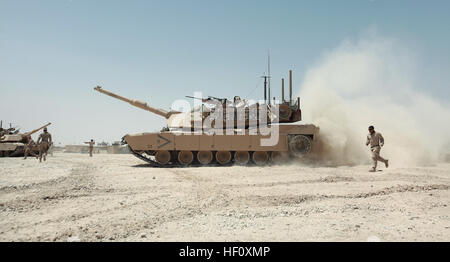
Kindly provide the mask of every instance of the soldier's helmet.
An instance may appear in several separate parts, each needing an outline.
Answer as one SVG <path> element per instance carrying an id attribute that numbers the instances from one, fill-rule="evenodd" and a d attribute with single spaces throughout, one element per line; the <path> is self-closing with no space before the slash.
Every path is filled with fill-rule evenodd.
<path id="1" fill-rule="evenodd" d="M 46 132 L 47 132 L 47 128 L 44 128 L 43 131 Z"/>

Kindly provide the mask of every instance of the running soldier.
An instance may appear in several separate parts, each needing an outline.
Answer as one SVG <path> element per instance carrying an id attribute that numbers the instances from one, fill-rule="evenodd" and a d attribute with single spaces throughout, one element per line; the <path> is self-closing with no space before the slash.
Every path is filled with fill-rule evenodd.
<path id="1" fill-rule="evenodd" d="M 366 146 L 370 145 L 370 149 L 372 153 L 373 166 L 370 172 L 376 172 L 377 164 L 378 160 L 384 163 L 387 169 L 389 165 L 388 160 L 381 157 L 380 154 L 381 147 L 385 146 L 384 145 L 384 139 L 380 132 L 375 132 L 374 127 L 375 126 L 370 126 L 369 129 L 369 133 L 367 137 Z"/>
<path id="2" fill-rule="evenodd" d="M 51 134 L 47 131 L 47 128 L 44 128 L 43 133 L 41 133 L 38 139 L 37 143 L 39 147 L 39 161 L 42 162 L 42 159 L 43 157 L 45 162 L 48 151 L 49 148 L 52 144 L 52 138 Z"/>

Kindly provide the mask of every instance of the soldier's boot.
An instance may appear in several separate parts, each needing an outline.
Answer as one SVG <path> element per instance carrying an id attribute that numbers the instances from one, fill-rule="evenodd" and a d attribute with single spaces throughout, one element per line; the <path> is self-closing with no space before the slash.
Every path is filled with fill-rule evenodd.
<path id="1" fill-rule="evenodd" d="M 386 158 L 385 163 L 386 168 L 390 167 L 389 166 L 389 159 L 388 161 Z"/>
<path id="2" fill-rule="evenodd" d="M 372 172 L 376 172 L 377 167 L 378 163 L 377 156 L 375 155 L 373 155 L 372 160 L 373 160 L 373 164 L 371 169 L 368 171 Z"/>

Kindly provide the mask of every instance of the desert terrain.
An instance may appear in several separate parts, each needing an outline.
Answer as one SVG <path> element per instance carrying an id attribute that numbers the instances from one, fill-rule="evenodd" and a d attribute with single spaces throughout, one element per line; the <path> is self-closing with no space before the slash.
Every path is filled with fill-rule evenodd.
<path id="1" fill-rule="evenodd" d="M 450 164 L 446 163 L 423 167 L 398 167 L 393 160 L 391 168 L 375 173 L 368 173 L 369 166 L 313 167 L 300 164 L 261 167 L 251 166 L 172 168 L 150 168 L 132 155 L 95 155 L 91 159 L 87 155 L 57 153 L 45 163 L 39 164 L 36 159 L 0 158 L 0 241 L 450 241 Z"/>

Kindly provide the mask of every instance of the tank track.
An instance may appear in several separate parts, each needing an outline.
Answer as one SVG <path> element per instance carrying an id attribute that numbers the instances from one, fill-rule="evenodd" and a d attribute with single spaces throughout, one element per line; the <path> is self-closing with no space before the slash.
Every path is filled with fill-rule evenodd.
<path id="1" fill-rule="evenodd" d="M 150 167 L 161 168 L 174 168 L 195 167 L 203 167 L 204 165 L 195 162 L 188 165 L 180 164 L 181 163 L 172 162 L 168 164 L 160 164 L 154 160 L 149 157 L 135 151 L 134 151 L 129 145 L 128 148 L 133 155 L 143 161 L 144 161 L 149 164 Z M 234 161 L 230 161 L 230 163 L 223 165 L 213 162 L 205 166 L 212 166 L 223 167 L 232 166 Z"/>
<path id="2" fill-rule="evenodd" d="M 150 165 L 152 167 L 162 168 L 173 167 L 185 167 L 185 165 L 179 164 L 178 163 L 166 164 L 167 165 L 160 164 L 152 159 L 139 153 L 135 152 L 129 145 L 128 148 L 133 155 L 138 158 L 144 161 Z"/>

